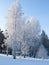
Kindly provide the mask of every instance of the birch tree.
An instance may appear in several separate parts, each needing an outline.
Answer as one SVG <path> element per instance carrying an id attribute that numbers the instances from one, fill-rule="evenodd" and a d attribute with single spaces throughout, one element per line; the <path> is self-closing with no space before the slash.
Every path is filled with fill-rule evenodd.
<path id="1" fill-rule="evenodd" d="M 23 41 L 22 46 L 23 44 L 22 48 L 23 46 L 22 53 L 25 54 L 29 54 L 29 49 L 31 51 L 29 48 L 31 47 L 32 51 L 32 53 L 36 54 L 35 53 L 36 48 L 37 50 L 37 46 L 39 46 L 40 39 L 39 41 L 40 36 L 39 38 L 40 32 L 40 26 L 39 21 L 32 17 L 31 17 L 29 21 L 28 19 L 28 22 L 24 25 L 24 29 L 23 33 L 24 31 L 23 37 Z"/>
<path id="2" fill-rule="evenodd" d="M 9 36 L 8 40 L 7 41 L 8 45 L 12 47 L 13 51 L 13 55 L 15 59 L 16 56 L 16 51 L 20 50 L 20 43 L 22 40 L 22 27 L 24 24 L 24 15 L 21 9 L 21 4 L 18 2 L 15 3 L 9 8 L 7 18 L 7 29 Z"/>

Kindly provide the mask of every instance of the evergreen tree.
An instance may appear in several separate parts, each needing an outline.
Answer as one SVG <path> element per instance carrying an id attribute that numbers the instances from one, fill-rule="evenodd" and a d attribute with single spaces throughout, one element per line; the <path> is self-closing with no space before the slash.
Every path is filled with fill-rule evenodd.
<path id="1" fill-rule="evenodd" d="M 49 42 L 48 37 L 44 30 L 43 29 L 41 36 L 41 41 L 44 46 L 47 50 L 49 53 Z"/>
<path id="2" fill-rule="evenodd" d="M 2 32 L 0 28 L 0 51 L 2 54 L 2 46 L 4 43 L 5 35 L 4 37 L 3 30 Z"/>

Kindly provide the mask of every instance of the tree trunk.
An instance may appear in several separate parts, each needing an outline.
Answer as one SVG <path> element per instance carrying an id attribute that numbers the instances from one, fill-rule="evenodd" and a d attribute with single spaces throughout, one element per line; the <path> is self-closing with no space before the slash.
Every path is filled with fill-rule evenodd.
<path id="1" fill-rule="evenodd" d="M 16 59 L 16 57 L 17 56 L 13 55 L 13 59 Z"/>

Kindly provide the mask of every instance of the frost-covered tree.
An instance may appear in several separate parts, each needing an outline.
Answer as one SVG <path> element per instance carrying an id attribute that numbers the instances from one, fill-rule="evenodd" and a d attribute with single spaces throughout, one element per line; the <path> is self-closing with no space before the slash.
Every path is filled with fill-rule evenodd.
<path id="1" fill-rule="evenodd" d="M 15 58 L 16 54 L 16 51 L 20 50 L 20 44 L 22 41 L 22 34 L 23 36 L 22 30 L 24 23 L 24 15 L 21 9 L 21 4 L 18 2 L 15 3 L 9 8 L 7 18 L 7 22 L 8 20 L 7 25 L 7 30 L 9 37 L 7 40 L 7 44 L 10 46 L 12 46 L 14 58 Z"/>
<path id="2" fill-rule="evenodd" d="M 24 56 L 29 54 L 30 49 L 34 49 L 34 51 L 31 52 L 34 52 L 35 55 L 35 50 L 36 50 L 35 47 L 36 49 L 39 44 L 39 37 L 40 27 L 39 23 L 35 18 L 31 17 L 28 22 L 25 23 L 24 15 L 21 9 L 21 4 L 18 2 L 17 2 L 15 3 L 9 8 L 7 18 L 7 22 L 8 20 L 7 25 L 7 30 L 9 37 L 7 40 L 7 45 L 12 47 L 13 51 L 13 56 L 15 59 L 16 55 L 16 51 L 19 51 L 21 49 L 22 54 L 24 54 Z"/>
<path id="3" fill-rule="evenodd" d="M 24 32 L 23 36 L 23 40 L 22 43 L 23 41 L 22 45 L 23 49 L 22 48 L 22 53 L 27 54 L 29 53 L 29 50 L 31 51 L 32 49 L 32 53 L 36 54 L 35 53 L 35 52 L 38 47 L 36 46 L 39 46 L 39 42 L 40 42 L 39 38 L 41 37 L 39 37 L 40 31 L 40 25 L 38 21 L 39 20 L 34 19 L 36 18 L 31 17 L 29 21 L 24 25 L 24 29 L 23 34 Z M 29 49 L 29 48 L 30 48 L 30 49 Z"/>

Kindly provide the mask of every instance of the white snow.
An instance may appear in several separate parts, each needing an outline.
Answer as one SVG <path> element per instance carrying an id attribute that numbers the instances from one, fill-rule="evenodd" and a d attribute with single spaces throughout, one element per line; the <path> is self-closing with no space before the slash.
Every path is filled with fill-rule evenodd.
<path id="1" fill-rule="evenodd" d="M 10 56 L 3 55 L 5 54 L 0 54 L 0 65 L 45 65 L 49 64 L 49 60 L 45 59 L 40 59 L 28 58 L 18 57 L 18 55 L 16 59 L 12 59 L 12 56 L 8 55 Z"/>

